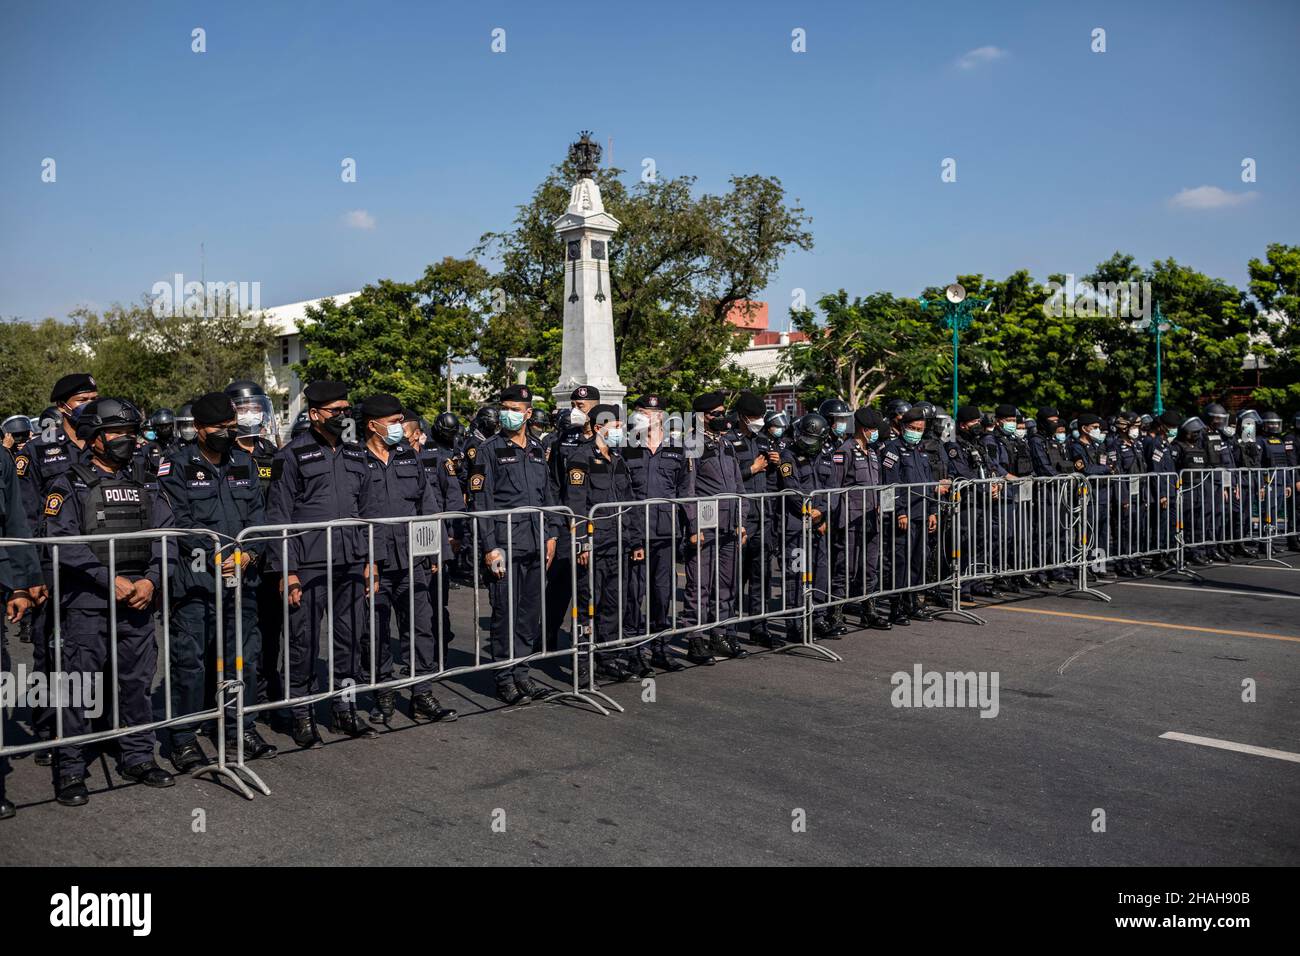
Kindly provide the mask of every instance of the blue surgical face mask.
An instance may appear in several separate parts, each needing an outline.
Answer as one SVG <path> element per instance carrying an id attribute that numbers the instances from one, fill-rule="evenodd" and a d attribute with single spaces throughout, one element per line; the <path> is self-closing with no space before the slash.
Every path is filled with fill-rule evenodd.
<path id="1" fill-rule="evenodd" d="M 1001 428 L 1004 433 L 1008 435 L 1015 435 L 1017 428 L 1016 423 L 1013 421 L 1001 422 Z"/>
<path id="2" fill-rule="evenodd" d="M 1172 440 L 1176 438 L 1178 433 L 1178 428 L 1166 428 L 1166 435 L 1167 439 Z"/>
<path id="3" fill-rule="evenodd" d="M 502 428 L 508 432 L 514 432 L 520 429 L 524 422 L 524 417 L 525 413 L 521 411 L 503 409 L 498 412 L 498 419 Z"/>
<path id="4" fill-rule="evenodd" d="M 773 427 L 769 429 L 770 434 L 775 438 L 780 438 L 784 433 L 785 429 L 782 427 Z"/>
<path id="5" fill-rule="evenodd" d="M 904 429 L 903 434 L 904 440 L 913 445 L 920 443 L 923 437 L 923 432 L 916 431 L 909 429 Z"/>
<path id="6" fill-rule="evenodd" d="M 386 445 L 393 446 L 402 441 L 404 437 L 404 431 L 401 423 L 391 423 L 386 426 L 386 432 L 383 438 Z"/>
<path id="7" fill-rule="evenodd" d="M 836 435 L 843 438 L 847 433 L 847 423 L 837 421 L 833 426 L 833 430 Z"/>
<path id="8" fill-rule="evenodd" d="M 144 433 L 144 437 L 150 441 L 155 441 L 157 438 L 156 432 L 152 430 L 146 430 Z"/>
<path id="9" fill-rule="evenodd" d="M 875 444 L 879 439 L 879 431 L 878 429 L 872 430 L 867 433 L 867 440 L 869 444 Z"/>
<path id="10" fill-rule="evenodd" d="M 606 445 L 612 448 L 622 446 L 624 438 L 624 433 L 622 428 L 610 428 L 604 434 L 604 438 Z"/>
<path id="11" fill-rule="evenodd" d="M 1061 444 L 1064 444 L 1067 438 L 1066 433 L 1063 432 L 1059 433 L 1055 433 L 1053 436 L 1055 441 Z"/>

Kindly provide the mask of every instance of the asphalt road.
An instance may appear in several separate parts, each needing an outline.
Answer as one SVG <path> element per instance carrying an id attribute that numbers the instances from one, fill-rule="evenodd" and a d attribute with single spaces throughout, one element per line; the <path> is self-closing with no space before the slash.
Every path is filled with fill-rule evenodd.
<path id="1" fill-rule="evenodd" d="M 490 698 L 485 677 L 445 684 L 438 696 L 463 714 L 456 723 L 415 727 L 403 716 L 377 741 L 346 741 L 323 731 L 325 748 L 300 753 L 286 736 L 265 732 L 283 751 L 275 761 L 253 763 L 274 792 L 250 802 L 204 777 L 160 792 L 124 784 L 100 762 L 93 771 L 91 804 L 71 810 L 53 802 L 48 772 L 20 759 L 8 784 L 20 814 L 0 824 L 0 860 L 7 864 L 884 864 L 1293 865 L 1300 863 L 1300 762 L 1161 738 L 1169 732 L 1300 753 L 1300 556 L 1287 555 L 1290 570 L 1215 566 L 1200 585 L 1169 578 L 1104 586 L 1111 603 L 1060 595 L 1018 599 L 980 610 L 988 625 L 942 622 L 851 634 L 831 645 L 845 661 L 769 652 L 657 678 L 652 701 L 639 683 L 604 688 L 627 709 L 608 718 L 576 705 L 540 703 L 507 710 Z M 998 715 L 986 720 L 973 708 L 898 708 L 891 703 L 891 674 L 924 670 L 998 673 Z M 1256 702 L 1242 701 L 1245 679 L 1255 681 Z"/>

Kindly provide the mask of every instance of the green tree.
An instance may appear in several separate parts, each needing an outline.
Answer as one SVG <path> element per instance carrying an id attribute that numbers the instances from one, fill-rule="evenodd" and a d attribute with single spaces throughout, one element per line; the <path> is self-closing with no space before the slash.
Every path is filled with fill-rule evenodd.
<path id="1" fill-rule="evenodd" d="M 76 326 L 49 317 L 36 325 L 16 319 L 0 322 L 0 418 L 15 414 L 38 415 L 49 403 L 49 393 L 55 381 L 81 360 L 75 349 Z"/>
<path id="2" fill-rule="evenodd" d="M 307 317 L 299 326 L 305 359 L 294 368 L 304 382 L 329 378 L 348 383 L 356 400 L 380 391 L 393 394 L 406 404 L 425 413 L 444 407 L 447 363 L 470 355 L 490 306 L 488 274 L 476 261 L 448 258 L 428 267 L 422 277 L 409 284 L 386 279 L 365 287 L 361 293 L 341 306 L 327 299 L 318 307 L 307 307 Z M 471 402 L 463 385 L 453 393 L 453 405 L 466 410 Z"/>
<path id="3" fill-rule="evenodd" d="M 1258 304 L 1257 320 L 1264 337 L 1251 351 L 1268 361 L 1269 367 L 1263 385 L 1255 390 L 1256 403 L 1261 408 L 1271 408 L 1278 411 L 1300 408 L 1300 246 L 1271 243 L 1267 247 L 1265 260 L 1251 259 L 1248 264 L 1250 293 Z"/>
<path id="4" fill-rule="evenodd" d="M 726 195 L 694 195 L 695 177 L 685 176 L 638 183 L 629 191 L 618 178 L 621 170 L 606 168 L 595 173 L 606 209 L 624 224 L 610 242 L 611 300 L 620 377 L 635 390 L 652 388 L 678 405 L 705 388 L 719 386 L 729 390 L 761 384 L 726 360 L 747 345 L 748 335 L 725 321 L 736 304 L 758 298 L 788 250 L 813 247 L 803 208 L 789 204 L 778 179 L 753 175 L 735 176 Z M 538 390 L 549 390 L 559 376 L 562 339 L 564 247 L 553 231 L 553 223 L 566 209 L 577 170 L 567 162 L 553 168 L 519 212 L 510 231 L 486 233 L 473 253 L 499 256 L 502 267 L 493 280 L 504 296 L 504 306 L 490 318 L 476 354 L 494 388 L 506 384 L 506 356 L 522 351 L 539 361 L 530 374 Z"/>

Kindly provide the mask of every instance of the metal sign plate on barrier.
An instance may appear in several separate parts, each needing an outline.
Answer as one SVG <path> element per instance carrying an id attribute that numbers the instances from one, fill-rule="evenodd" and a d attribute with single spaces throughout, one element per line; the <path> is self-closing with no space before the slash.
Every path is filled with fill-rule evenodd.
<path id="1" fill-rule="evenodd" d="M 703 500 L 698 503 L 697 512 L 697 522 L 699 530 L 716 530 L 718 526 L 718 504 L 716 500 Z"/>
<path id="2" fill-rule="evenodd" d="M 1025 481 L 1018 484 L 1017 489 L 1018 493 L 1017 497 L 1019 502 L 1024 503 L 1032 501 L 1033 497 L 1033 486 L 1031 482 Z"/>
<path id="3" fill-rule="evenodd" d="M 1142 479 L 1138 476 L 1134 476 L 1129 479 L 1129 493 L 1130 497 L 1137 497 L 1140 493 Z"/>
<path id="4" fill-rule="evenodd" d="M 892 488 L 882 488 L 880 491 L 880 510 L 883 512 L 892 512 L 895 508 L 895 490 Z"/>
<path id="5" fill-rule="evenodd" d="M 442 535 L 441 530 L 441 519 L 437 518 L 410 523 L 411 554 L 418 557 L 429 556 L 441 556 Z"/>

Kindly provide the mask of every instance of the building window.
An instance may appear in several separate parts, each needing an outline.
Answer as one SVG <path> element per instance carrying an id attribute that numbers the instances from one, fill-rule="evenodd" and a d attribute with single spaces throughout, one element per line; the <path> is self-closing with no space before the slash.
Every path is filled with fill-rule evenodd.
<path id="1" fill-rule="evenodd" d="M 777 408 L 775 400 L 770 396 L 765 399 L 765 406 L 769 412 L 775 412 Z"/>
<path id="2" fill-rule="evenodd" d="M 288 365 L 290 360 L 290 341 L 288 336 L 281 337 L 281 365 Z"/>

